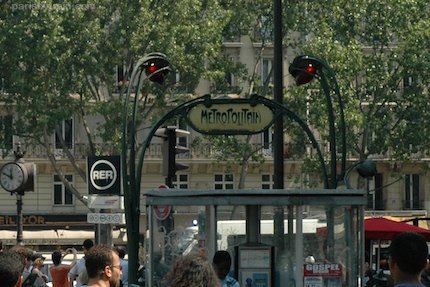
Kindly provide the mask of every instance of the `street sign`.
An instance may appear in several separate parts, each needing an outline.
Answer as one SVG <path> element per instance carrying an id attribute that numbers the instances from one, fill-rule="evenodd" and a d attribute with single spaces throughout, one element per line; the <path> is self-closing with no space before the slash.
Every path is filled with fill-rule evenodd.
<path id="1" fill-rule="evenodd" d="M 170 205 L 156 205 L 158 206 L 154 206 L 154 213 L 156 218 L 161 221 L 167 219 L 170 214 L 172 210 L 172 206 Z M 162 189 L 167 188 L 167 189 L 170 187 L 166 186 L 168 185 L 162 184 L 158 187 Z"/>
<path id="2" fill-rule="evenodd" d="M 87 216 L 87 221 L 88 223 L 99 224 L 125 224 L 125 214 L 121 213 L 88 213 Z"/>
<path id="3" fill-rule="evenodd" d="M 269 107 L 261 103 L 253 103 L 248 99 L 239 99 L 227 101 L 220 101 L 212 100 L 208 106 L 206 102 L 205 103 L 194 106 L 188 110 L 187 117 L 189 123 L 193 128 L 201 133 L 206 134 L 254 134 L 259 133 L 268 128 L 273 122 L 275 116 L 273 110 Z"/>
<path id="4" fill-rule="evenodd" d="M 121 156 L 94 156 L 92 157 L 88 157 L 87 161 L 88 171 L 88 184 L 89 194 L 117 195 L 120 195 L 121 185 L 120 157 Z"/>
<path id="5" fill-rule="evenodd" d="M 123 197 L 115 195 L 111 196 L 109 196 L 93 194 L 88 196 L 88 207 L 94 209 L 121 209 L 123 200 Z"/>

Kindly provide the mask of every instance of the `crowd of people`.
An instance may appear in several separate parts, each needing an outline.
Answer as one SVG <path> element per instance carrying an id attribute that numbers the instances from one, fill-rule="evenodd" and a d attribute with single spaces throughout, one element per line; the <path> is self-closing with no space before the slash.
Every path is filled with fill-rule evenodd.
<path id="1" fill-rule="evenodd" d="M 124 259 L 126 252 L 124 247 L 110 247 L 102 245 L 94 245 L 93 239 L 86 239 L 83 243 L 83 250 L 84 256 L 78 260 L 77 257 L 77 250 L 73 248 L 66 249 L 64 253 L 59 250 L 54 251 L 51 255 L 53 264 L 49 269 L 50 276 L 52 280 L 52 287 L 71 287 L 75 286 L 82 287 L 92 286 L 127 287 L 127 274 L 121 270 L 128 270 L 128 262 Z M 48 276 L 41 271 L 44 266 L 45 257 L 24 246 L 18 245 L 4 251 L 0 242 L 0 287 L 46 287 L 48 282 Z M 63 257 L 69 254 L 73 254 L 73 258 L 70 264 L 62 264 Z"/>
<path id="2" fill-rule="evenodd" d="M 105 245 L 94 245 L 92 240 L 88 239 L 83 242 L 84 257 L 77 260 L 76 249 L 67 249 L 64 255 L 59 251 L 53 251 L 52 258 L 54 265 L 49 269 L 52 277 L 53 287 L 72 287 L 75 280 L 78 287 L 118 287 L 127 286 L 128 282 L 127 277 L 128 263 L 124 258 L 127 250 L 123 247 L 113 247 Z M 179 257 L 164 277 L 164 283 L 170 287 L 239 287 L 237 280 L 229 275 L 232 261 L 230 254 L 226 251 L 216 251 L 211 263 L 203 253 Z M 384 286 L 405 287 L 425 287 L 426 271 L 429 267 L 429 251 L 427 243 L 423 236 L 416 233 L 407 232 L 397 235 L 392 241 L 389 248 L 389 265 L 392 281 Z M 46 286 L 47 276 L 40 271 L 45 259 L 42 255 L 32 252 L 27 247 L 17 246 L 3 252 L 0 244 L 0 281 L 2 287 L 21 287 L 32 286 L 41 287 Z M 61 263 L 63 256 L 71 253 L 75 256 L 71 265 Z"/>

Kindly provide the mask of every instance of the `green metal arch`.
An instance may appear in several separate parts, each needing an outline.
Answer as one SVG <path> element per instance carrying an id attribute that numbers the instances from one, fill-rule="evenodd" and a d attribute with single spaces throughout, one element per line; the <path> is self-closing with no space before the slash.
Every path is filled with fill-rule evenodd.
<path id="1" fill-rule="evenodd" d="M 142 175 L 144 157 L 146 150 L 149 146 L 152 139 L 155 134 L 156 130 L 160 128 L 167 120 L 177 115 L 185 115 L 189 109 L 198 105 L 202 104 L 210 106 L 211 104 L 218 103 L 239 102 L 254 104 L 262 104 L 270 108 L 274 113 L 274 118 L 269 126 L 273 124 L 274 120 L 281 115 L 285 115 L 300 125 L 307 135 L 313 146 L 317 151 L 323 174 L 324 184 L 324 188 L 329 188 L 329 179 L 323 155 L 316 139 L 309 127 L 303 120 L 287 107 L 267 98 L 254 94 L 250 98 L 244 99 L 211 99 L 210 93 L 205 95 L 188 101 L 174 108 L 165 115 L 154 125 L 144 143 L 140 154 L 135 176 L 137 186 L 141 187 L 141 173 Z"/>

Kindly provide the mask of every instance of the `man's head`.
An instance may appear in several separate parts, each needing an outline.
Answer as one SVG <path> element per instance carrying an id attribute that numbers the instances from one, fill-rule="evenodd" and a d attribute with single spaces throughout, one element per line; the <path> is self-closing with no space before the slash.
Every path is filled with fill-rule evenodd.
<path id="1" fill-rule="evenodd" d="M 85 264 L 87 271 L 89 282 L 101 281 L 108 282 L 110 287 L 115 287 L 119 286 L 121 275 L 122 274 L 121 270 L 120 259 L 118 255 L 116 250 L 111 247 L 104 245 L 96 245 L 90 249 L 85 258 Z"/>
<path id="2" fill-rule="evenodd" d="M 126 254 L 127 254 L 126 247 L 122 246 L 117 246 L 116 249 L 120 258 L 123 259 L 124 259 Z"/>
<path id="3" fill-rule="evenodd" d="M 52 260 L 54 264 L 55 265 L 59 265 L 61 262 L 62 257 L 62 253 L 59 251 L 54 251 L 51 256 Z"/>
<path id="4" fill-rule="evenodd" d="M 31 266 L 32 265 L 33 251 L 25 246 L 17 245 L 13 247 L 8 251 L 18 254 L 21 258 L 23 265 L 27 268 Z"/>
<path id="5" fill-rule="evenodd" d="M 214 268 L 219 278 L 222 280 L 227 276 L 230 270 L 231 264 L 231 258 L 230 254 L 226 251 L 222 250 L 216 252 L 213 258 L 213 262 Z"/>
<path id="6" fill-rule="evenodd" d="M 8 287 L 21 286 L 22 278 L 22 274 L 24 266 L 21 256 L 15 252 L 2 252 L 0 255 L 0 278 L 1 286 Z"/>
<path id="7" fill-rule="evenodd" d="M 89 239 L 85 239 L 87 240 L 84 240 L 83 245 L 83 251 L 85 255 L 94 245 L 94 244 L 93 240 Z"/>
<path id="8" fill-rule="evenodd" d="M 395 282 L 406 281 L 413 281 L 418 280 L 420 273 L 425 267 L 427 263 L 428 251 L 428 247 L 425 238 L 417 233 L 410 232 L 406 232 L 398 235 L 393 239 L 389 248 L 390 254 L 389 263 L 392 275 Z"/>

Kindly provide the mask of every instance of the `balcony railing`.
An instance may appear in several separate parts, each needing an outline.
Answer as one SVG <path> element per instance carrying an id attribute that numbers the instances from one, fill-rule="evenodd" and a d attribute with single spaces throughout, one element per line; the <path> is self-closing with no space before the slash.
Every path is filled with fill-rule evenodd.
<path id="1" fill-rule="evenodd" d="M 213 159 L 218 151 L 214 148 L 212 144 L 207 143 L 203 144 L 200 144 L 196 146 L 190 147 L 190 153 L 179 154 L 178 157 L 182 158 L 197 159 Z M 47 159 L 48 157 L 46 148 L 41 145 L 29 145 L 21 144 L 21 150 L 25 151 L 25 159 Z M 73 157 L 78 160 L 84 159 L 91 154 L 90 146 L 87 144 L 74 144 L 72 148 L 68 150 Z M 162 143 L 153 143 L 155 144 L 150 144 L 145 153 L 145 159 L 162 159 Z M 120 154 L 119 150 L 115 151 L 111 145 L 105 144 L 96 144 L 95 148 L 100 155 Z M 268 159 L 272 158 L 271 148 L 266 149 L 260 144 L 253 144 L 254 148 L 256 149 Z M 58 160 L 67 159 L 67 154 L 65 150 L 61 149 L 52 149 L 54 155 Z M 6 159 L 10 159 L 14 157 L 13 150 L 2 149 L 2 158 Z M 285 150 L 288 150 L 288 144 L 286 144 Z"/>

